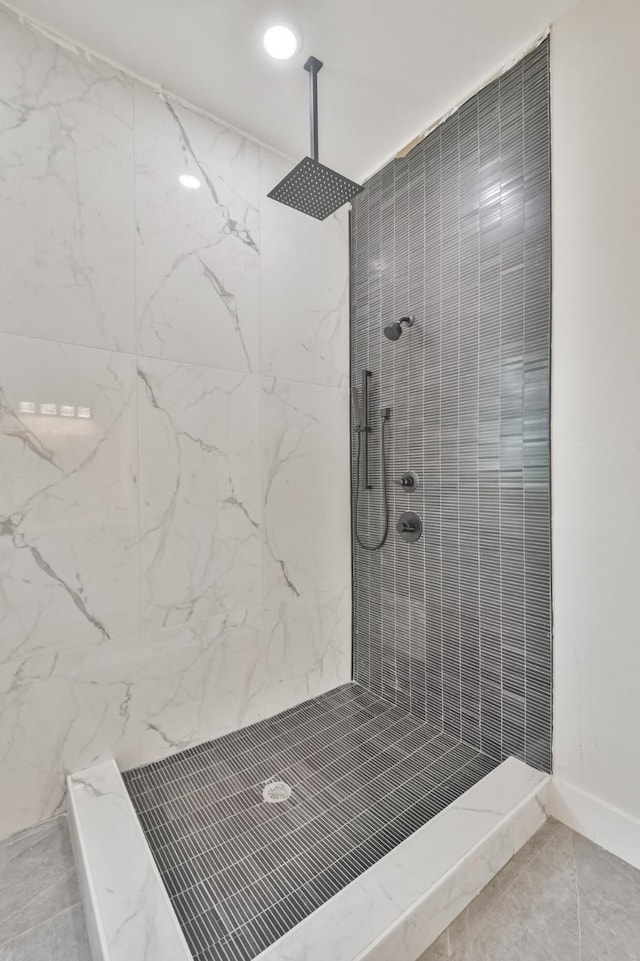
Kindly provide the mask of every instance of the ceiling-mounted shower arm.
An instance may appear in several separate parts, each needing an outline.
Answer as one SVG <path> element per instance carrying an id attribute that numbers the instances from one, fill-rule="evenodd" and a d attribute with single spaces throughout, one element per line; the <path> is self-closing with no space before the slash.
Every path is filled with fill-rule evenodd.
<path id="1" fill-rule="evenodd" d="M 315 57 L 310 56 L 303 66 L 309 75 L 310 152 L 311 156 L 305 157 L 269 192 L 268 197 L 322 221 L 351 200 L 365 188 L 319 162 L 317 74 L 324 64 Z"/>
<path id="2" fill-rule="evenodd" d="M 309 74 L 309 104 L 310 126 L 310 154 L 313 160 L 318 162 L 319 153 L 318 122 L 317 74 L 323 66 L 322 62 L 314 56 L 310 56 L 304 64 L 304 68 Z"/>

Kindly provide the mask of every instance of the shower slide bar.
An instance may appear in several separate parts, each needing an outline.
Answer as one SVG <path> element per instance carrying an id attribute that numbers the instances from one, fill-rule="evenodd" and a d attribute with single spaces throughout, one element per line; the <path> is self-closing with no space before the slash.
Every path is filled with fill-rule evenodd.
<path id="1" fill-rule="evenodd" d="M 369 404 L 369 383 L 373 373 L 370 370 L 364 369 L 361 376 L 361 392 L 363 409 L 362 414 L 363 419 L 360 428 L 363 457 L 363 478 L 365 490 L 371 490 L 372 486 L 369 482 L 369 435 L 371 431 Z"/>

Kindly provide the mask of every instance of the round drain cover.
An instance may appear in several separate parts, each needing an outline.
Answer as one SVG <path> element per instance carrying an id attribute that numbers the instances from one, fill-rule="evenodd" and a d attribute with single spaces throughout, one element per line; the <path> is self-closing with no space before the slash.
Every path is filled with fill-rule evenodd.
<path id="1" fill-rule="evenodd" d="M 278 803 L 288 800 L 291 796 L 292 790 L 290 785 L 283 781 L 273 781 L 265 784 L 263 791 L 263 798 L 266 803 Z"/>

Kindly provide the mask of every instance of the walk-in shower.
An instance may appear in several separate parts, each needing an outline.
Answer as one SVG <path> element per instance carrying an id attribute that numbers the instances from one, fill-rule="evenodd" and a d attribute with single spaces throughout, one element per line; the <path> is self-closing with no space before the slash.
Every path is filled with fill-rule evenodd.
<path id="1" fill-rule="evenodd" d="M 196 961 L 250 961 L 384 857 L 512 755 L 548 771 L 551 746 L 551 671 L 549 573 L 548 373 L 550 264 L 548 45 L 544 44 L 466 104 L 404 157 L 389 164 L 354 199 L 351 226 L 351 274 L 353 658 L 353 680 L 260 722 L 126 773 L 126 786 L 190 950 Z"/>

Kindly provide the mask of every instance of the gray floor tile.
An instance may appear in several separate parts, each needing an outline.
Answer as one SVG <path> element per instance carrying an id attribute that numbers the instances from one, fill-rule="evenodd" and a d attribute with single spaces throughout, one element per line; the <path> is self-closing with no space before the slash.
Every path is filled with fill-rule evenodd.
<path id="1" fill-rule="evenodd" d="M 85 924 L 81 905 L 76 905 L 35 926 L 14 939 L 0 946 L 0 961 L 91 961 L 90 949 L 87 938 Z"/>
<path id="2" fill-rule="evenodd" d="M 640 957 L 640 872 L 578 835 L 573 835 L 573 845 L 577 883 L 582 961 L 637 961 Z"/>
<path id="3" fill-rule="evenodd" d="M 499 899 L 479 921 L 471 937 L 465 938 L 451 955 L 451 961 L 553 961 L 553 957 L 528 929 L 521 919 L 509 908 L 504 899 Z"/>
<path id="4" fill-rule="evenodd" d="M 484 915 L 501 899 L 505 891 L 509 888 L 547 844 L 553 841 L 559 831 L 565 831 L 564 826 L 554 821 L 550 821 L 538 831 L 492 880 L 454 921 L 438 940 L 433 944 L 425 956 L 428 961 L 442 961 L 451 957 L 455 949 L 460 946 L 466 937 L 472 936 Z"/>
<path id="5" fill-rule="evenodd" d="M 559 823 L 551 820 L 533 837 L 427 951 L 419 961 L 538 961 L 640 961 L 640 872 Z"/>
<path id="6" fill-rule="evenodd" d="M 79 902 L 80 897 L 66 819 L 62 816 L 23 832 L 0 844 L 0 944 L 8 941 Z"/>
<path id="7" fill-rule="evenodd" d="M 526 919 L 527 927 L 552 957 L 568 961 L 581 961 L 579 909 L 576 874 L 571 831 L 566 830 L 557 835 L 553 844 L 547 844 L 506 891 L 504 897 L 515 914 Z"/>

